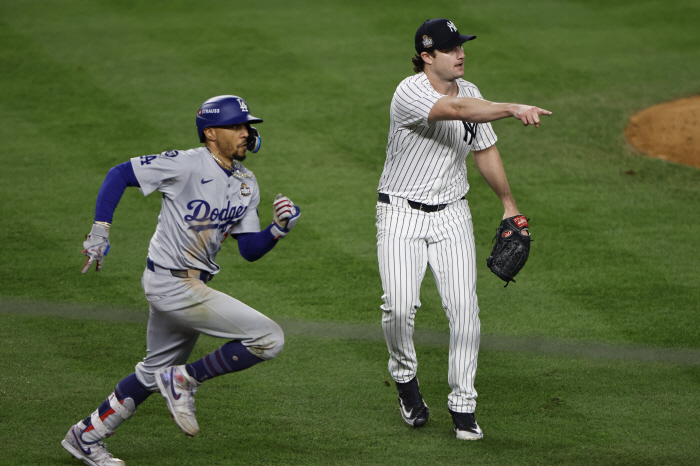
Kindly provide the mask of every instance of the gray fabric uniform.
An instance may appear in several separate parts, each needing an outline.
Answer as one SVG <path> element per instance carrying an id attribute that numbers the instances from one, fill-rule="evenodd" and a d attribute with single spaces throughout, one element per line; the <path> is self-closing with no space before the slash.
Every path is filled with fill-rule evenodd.
<path id="1" fill-rule="evenodd" d="M 259 312 L 226 294 L 210 288 L 199 278 L 201 271 L 216 275 L 221 269 L 214 261 L 224 241 L 230 234 L 253 233 L 260 231 L 257 209 L 260 197 L 257 181 L 252 173 L 236 162 L 232 175 L 220 167 L 205 147 L 183 151 L 169 151 L 159 154 L 132 158 L 131 163 L 144 195 L 157 191 L 162 192 L 162 206 L 156 230 L 149 245 L 148 256 L 153 263 L 151 271 L 147 266 L 142 278 L 142 284 L 150 309 L 147 334 L 147 356 L 136 367 L 136 376 L 146 388 L 156 389 L 154 374 L 159 368 L 186 363 L 200 333 L 216 337 L 239 340 L 254 354 L 263 359 L 271 359 L 282 350 L 283 332 L 277 324 Z M 187 271 L 188 278 L 174 277 L 170 270 Z"/>

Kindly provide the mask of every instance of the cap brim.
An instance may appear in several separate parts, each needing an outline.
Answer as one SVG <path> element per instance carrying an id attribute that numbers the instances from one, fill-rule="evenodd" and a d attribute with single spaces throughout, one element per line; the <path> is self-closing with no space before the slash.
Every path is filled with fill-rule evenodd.
<path id="1" fill-rule="evenodd" d="M 442 50 L 449 49 L 459 46 L 468 41 L 472 40 L 476 38 L 476 36 L 470 35 L 460 35 L 442 44 L 434 46 L 434 49 Z"/>
<path id="2" fill-rule="evenodd" d="M 264 121 L 249 114 L 247 119 L 246 122 L 251 123 L 261 123 Z"/>

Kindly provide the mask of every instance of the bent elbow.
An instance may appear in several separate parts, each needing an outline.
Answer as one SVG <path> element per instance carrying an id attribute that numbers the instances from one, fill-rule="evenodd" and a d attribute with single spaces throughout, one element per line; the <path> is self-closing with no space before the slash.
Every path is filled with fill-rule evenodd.
<path id="1" fill-rule="evenodd" d="M 245 253 L 242 251 L 240 251 L 240 255 L 247 261 L 249 262 L 253 262 L 259 259 L 260 259 L 261 256 L 253 255 L 254 254 Z"/>

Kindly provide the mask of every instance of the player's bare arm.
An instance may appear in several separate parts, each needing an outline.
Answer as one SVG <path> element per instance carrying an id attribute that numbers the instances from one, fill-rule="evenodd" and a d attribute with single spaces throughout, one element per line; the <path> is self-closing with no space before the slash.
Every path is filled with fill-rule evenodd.
<path id="1" fill-rule="evenodd" d="M 501 201 L 504 207 L 503 219 L 514 216 L 520 215 L 515 201 L 511 193 L 501 157 L 495 144 L 485 149 L 473 152 L 475 161 L 477 168 L 484 179 Z"/>
<path id="2" fill-rule="evenodd" d="M 471 97 L 452 97 L 446 96 L 438 100 L 432 108 L 428 118 L 429 122 L 449 120 L 459 120 L 471 123 L 486 123 L 505 118 L 512 117 L 521 120 L 525 126 L 532 125 L 539 127 L 541 123 L 539 115 L 552 115 L 552 112 L 538 107 L 511 103 L 498 103 Z"/>

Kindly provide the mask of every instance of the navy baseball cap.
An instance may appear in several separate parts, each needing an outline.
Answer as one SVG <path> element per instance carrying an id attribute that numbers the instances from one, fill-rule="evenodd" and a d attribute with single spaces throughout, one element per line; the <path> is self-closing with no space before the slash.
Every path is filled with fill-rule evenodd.
<path id="1" fill-rule="evenodd" d="M 450 49 L 463 44 L 464 42 L 475 39 L 477 36 L 460 34 L 452 21 L 442 18 L 425 21 L 418 29 L 415 36 L 415 48 L 418 53 L 426 51 Z"/>

